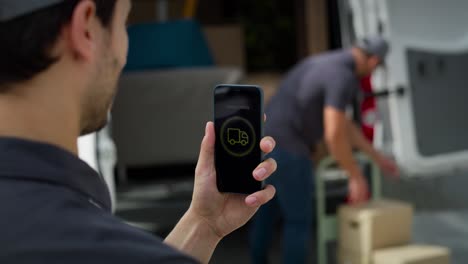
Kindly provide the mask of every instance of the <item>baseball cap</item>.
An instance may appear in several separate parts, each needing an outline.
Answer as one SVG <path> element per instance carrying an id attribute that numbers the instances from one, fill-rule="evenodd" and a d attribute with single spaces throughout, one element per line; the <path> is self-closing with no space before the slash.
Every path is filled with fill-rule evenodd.
<path id="1" fill-rule="evenodd" d="M 370 36 L 362 39 L 357 42 L 355 46 L 367 53 L 367 54 L 376 56 L 383 62 L 389 50 L 389 45 L 388 43 L 383 37 L 379 36 Z"/>
<path id="2" fill-rule="evenodd" d="M 3 22 L 17 18 L 39 10 L 59 3 L 65 0 L 0 0 L 0 22 Z"/>

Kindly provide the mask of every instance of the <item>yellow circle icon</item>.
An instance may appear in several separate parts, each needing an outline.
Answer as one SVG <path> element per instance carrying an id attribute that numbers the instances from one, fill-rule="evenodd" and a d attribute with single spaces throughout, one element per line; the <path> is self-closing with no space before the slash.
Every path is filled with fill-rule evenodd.
<path id="1" fill-rule="evenodd" d="M 251 153 L 256 143 L 256 138 L 255 131 L 251 123 L 246 119 L 242 117 L 236 116 L 228 119 L 222 124 L 221 129 L 221 138 L 220 136 L 221 143 L 226 152 L 233 156 L 238 157 L 243 157 Z"/>

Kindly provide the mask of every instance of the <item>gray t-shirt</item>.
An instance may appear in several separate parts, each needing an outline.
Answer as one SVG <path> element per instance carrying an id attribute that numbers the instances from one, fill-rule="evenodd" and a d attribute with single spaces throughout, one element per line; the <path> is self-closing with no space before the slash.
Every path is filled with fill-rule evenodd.
<path id="1" fill-rule="evenodd" d="M 323 118 L 324 106 L 330 106 L 342 111 L 351 103 L 354 94 L 358 91 L 359 81 L 355 73 L 355 64 L 350 50 L 339 50 L 307 58 L 293 68 L 286 76 L 280 85 L 279 90 L 270 102 L 266 109 L 268 120 L 265 126 L 266 135 L 273 136 L 280 147 L 294 154 L 301 155 L 309 155 L 312 148 L 323 136 L 324 124 Z"/>

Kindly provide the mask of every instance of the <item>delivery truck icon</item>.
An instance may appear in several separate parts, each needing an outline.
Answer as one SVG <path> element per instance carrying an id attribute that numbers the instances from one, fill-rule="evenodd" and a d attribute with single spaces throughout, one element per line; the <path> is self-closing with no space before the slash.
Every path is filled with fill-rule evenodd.
<path id="1" fill-rule="evenodd" d="M 256 145 L 257 141 L 256 134 L 254 128 L 250 122 L 246 119 L 242 117 L 238 116 L 234 116 L 223 122 L 220 131 L 220 139 L 222 146 L 227 153 L 235 157 L 243 157 L 247 155 L 252 152 Z"/>
<path id="2" fill-rule="evenodd" d="M 242 144 L 240 145 L 245 146 L 249 143 L 249 139 L 248 134 L 240 129 L 236 128 L 228 128 L 228 140 L 229 144 L 233 146 L 237 144 Z"/>

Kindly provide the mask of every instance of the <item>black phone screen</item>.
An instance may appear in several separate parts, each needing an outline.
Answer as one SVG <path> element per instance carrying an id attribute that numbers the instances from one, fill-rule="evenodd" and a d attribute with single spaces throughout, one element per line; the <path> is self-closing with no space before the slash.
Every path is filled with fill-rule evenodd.
<path id="1" fill-rule="evenodd" d="M 228 192 L 249 194 L 262 189 L 262 183 L 255 180 L 252 175 L 253 170 L 258 166 L 262 158 L 262 154 L 259 144 L 262 137 L 263 111 L 263 96 L 261 88 L 254 86 L 224 85 L 220 85 L 215 88 L 214 97 L 215 129 L 216 138 L 215 149 L 215 164 L 217 175 L 217 185 L 220 192 Z"/>

